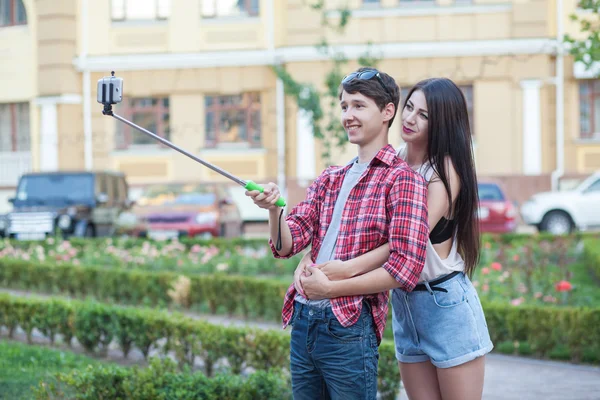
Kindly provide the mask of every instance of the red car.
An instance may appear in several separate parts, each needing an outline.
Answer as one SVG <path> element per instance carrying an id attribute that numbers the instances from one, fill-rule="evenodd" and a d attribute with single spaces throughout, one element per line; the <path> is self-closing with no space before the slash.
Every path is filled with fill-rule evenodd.
<path id="1" fill-rule="evenodd" d="M 480 229 L 481 233 L 487 232 L 490 233 L 509 233 L 515 231 L 518 223 L 517 219 L 518 215 L 518 210 L 515 204 L 507 198 L 501 186 L 494 182 L 478 182 L 479 204 L 478 214 L 480 221 Z"/>
<path id="2" fill-rule="evenodd" d="M 146 237 L 153 239 L 168 239 L 184 237 L 199 237 L 203 238 L 220 237 L 239 237 L 242 232 L 242 222 L 239 211 L 235 203 L 231 200 L 225 187 L 215 183 L 204 183 L 200 184 L 176 184 L 154 185 L 147 188 L 136 201 L 132 211 L 135 216 L 134 228 L 129 233 L 135 236 Z"/>

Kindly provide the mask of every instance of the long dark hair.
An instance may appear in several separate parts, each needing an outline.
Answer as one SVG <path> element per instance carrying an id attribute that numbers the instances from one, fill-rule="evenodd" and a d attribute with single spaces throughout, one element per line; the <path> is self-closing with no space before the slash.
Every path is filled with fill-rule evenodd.
<path id="1" fill-rule="evenodd" d="M 479 261 L 481 241 L 479 231 L 479 221 L 476 215 L 479 201 L 477 179 L 472 148 L 472 137 L 465 97 L 457 85 L 448 78 L 431 78 L 419 82 L 410 91 L 404 101 L 404 106 L 414 91 L 421 90 L 426 100 L 428 111 L 428 127 L 427 160 L 444 185 L 449 201 L 450 218 L 455 219 L 457 226 L 457 248 L 465 262 L 465 272 L 471 276 Z M 460 180 L 460 190 L 453 207 L 446 162 L 449 156 Z"/>

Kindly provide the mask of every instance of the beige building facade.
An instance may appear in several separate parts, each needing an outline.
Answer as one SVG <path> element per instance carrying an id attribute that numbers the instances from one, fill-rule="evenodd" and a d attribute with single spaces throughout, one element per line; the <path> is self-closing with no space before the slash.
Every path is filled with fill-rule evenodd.
<path id="1" fill-rule="evenodd" d="M 324 168 L 320 141 L 314 139 L 305 112 L 299 110 L 293 98 L 287 96 L 271 66 L 283 64 L 295 79 L 323 89 L 324 77 L 331 67 L 331 60 L 314 49 L 323 36 L 349 59 L 348 71 L 358 67 L 357 58 L 368 50 L 381 59 L 377 67 L 391 74 L 405 90 L 424 77 L 447 76 L 461 86 L 467 98 L 473 126 L 478 176 L 503 179 L 511 191 L 524 186 L 527 193 L 549 188 L 554 178 L 587 175 L 600 167 L 600 81 L 562 52 L 556 41 L 562 32 L 576 33 L 577 28 L 567 16 L 576 10 L 574 0 L 465 1 L 437 0 L 348 0 L 352 14 L 343 36 L 322 27 L 322 12 L 313 10 L 303 0 L 34 0 L 0 0 L 0 187 L 10 194 L 21 174 L 29 170 L 116 169 L 125 172 L 134 191 L 150 183 L 222 180 L 219 175 L 100 112 L 103 107 L 95 101 L 97 80 L 113 71 L 124 80 L 124 101 L 113 108 L 116 113 L 143 126 L 204 159 L 246 179 L 278 182 L 286 189 L 292 204 L 303 196 L 303 188 Z M 341 16 L 335 9 L 340 1 L 325 1 L 326 18 L 333 23 Z M 334 153 L 334 162 L 343 162 L 354 155 L 352 148 Z M 400 123 L 395 123 L 390 134 L 393 146 L 400 145 Z"/>

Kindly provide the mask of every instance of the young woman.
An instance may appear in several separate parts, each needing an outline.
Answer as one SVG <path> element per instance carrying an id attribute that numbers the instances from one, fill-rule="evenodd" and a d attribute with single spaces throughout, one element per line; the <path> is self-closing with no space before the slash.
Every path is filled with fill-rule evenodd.
<path id="1" fill-rule="evenodd" d="M 469 278 L 479 261 L 480 239 L 476 213 L 478 205 L 477 179 L 473 160 L 471 135 L 465 99 L 459 88 L 450 79 L 435 78 L 421 81 L 410 90 L 402 109 L 402 138 L 405 144 L 397 154 L 428 181 L 428 213 L 430 233 L 425 265 L 420 275 L 419 284 L 410 292 L 392 287 L 393 328 L 397 357 L 401 374 L 408 397 L 412 400 L 462 400 L 481 399 L 483 390 L 485 355 L 493 349 L 479 297 Z M 390 247 L 386 244 L 355 259 L 332 261 L 318 265 L 311 264 L 311 253 L 305 256 L 296 270 L 295 285 L 308 299 L 333 298 L 344 295 L 370 294 L 374 283 L 369 274 L 386 262 Z"/>

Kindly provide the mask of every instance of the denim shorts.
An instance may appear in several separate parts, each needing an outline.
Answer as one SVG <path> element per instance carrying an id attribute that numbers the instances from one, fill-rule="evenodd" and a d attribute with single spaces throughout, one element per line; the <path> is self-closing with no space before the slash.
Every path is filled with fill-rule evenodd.
<path id="1" fill-rule="evenodd" d="M 403 363 L 415 363 L 429 361 L 438 368 L 449 368 L 471 361 L 490 352 L 493 348 L 481 303 L 476 291 L 470 280 L 464 273 L 460 272 L 441 283 L 436 283 L 444 277 L 423 283 L 420 288 L 409 293 L 399 289 L 394 289 L 392 295 L 392 322 L 396 351 L 396 358 Z"/>

